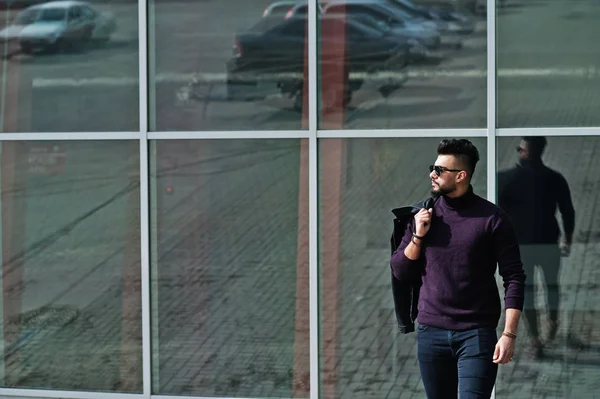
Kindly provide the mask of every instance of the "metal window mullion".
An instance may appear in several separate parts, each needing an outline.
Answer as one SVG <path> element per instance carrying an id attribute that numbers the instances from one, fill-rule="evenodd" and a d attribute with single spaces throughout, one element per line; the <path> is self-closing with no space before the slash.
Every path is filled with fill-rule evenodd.
<path id="1" fill-rule="evenodd" d="M 243 397 L 221 396 L 209 396 L 175 395 L 152 395 L 152 399 L 257 399 L 257 397 Z M 296 399 L 292 397 L 278 397 L 270 398 L 268 399 Z"/>
<path id="2" fill-rule="evenodd" d="M 148 77 L 148 32 L 147 27 L 148 13 L 147 0 L 138 0 L 138 35 L 139 89 L 139 132 L 145 135 L 148 131 L 148 86 L 149 82 Z"/>
<path id="3" fill-rule="evenodd" d="M 309 82 L 308 86 L 309 98 L 308 104 L 309 110 L 309 133 L 316 133 L 318 121 L 318 98 L 317 94 L 318 79 L 317 75 L 318 71 L 317 36 L 317 4 L 316 0 L 310 0 L 308 4 L 308 11 L 309 15 L 308 24 L 308 76 Z"/>
<path id="4" fill-rule="evenodd" d="M 45 398 L 68 399 L 142 399 L 145 397 L 140 394 L 112 393 L 106 392 L 78 391 L 67 391 L 44 389 L 30 389 L 8 388 L 0 388 L 0 397 L 3 398 Z"/>
<path id="5" fill-rule="evenodd" d="M 150 235 L 149 228 L 149 187 L 148 142 L 146 138 L 140 138 L 140 223 L 141 279 L 142 329 L 142 361 L 143 391 L 144 397 L 149 399 L 151 394 L 151 347 L 150 312 L 150 246 L 149 239 Z"/>
<path id="6" fill-rule="evenodd" d="M 308 76 L 309 82 L 308 86 L 309 98 L 308 104 L 309 126 L 309 327 L 310 381 L 310 399 L 319 399 L 319 364 L 319 319 L 318 276 L 318 162 L 317 155 L 318 97 L 317 89 L 318 85 L 317 22 L 317 4 L 316 0 L 310 0 L 308 4 L 309 17 L 308 22 Z"/>
<path id="7" fill-rule="evenodd" d="M 248 131 L 171 131 L 149 132 L 147 137 L 151 140 L 187 140 L 210 139 L 279 139 L 310 138 L 310 133 L 306 130 L 290 130 L 254 131 L 250 130 Z"/>
<path id="8" fill-rule="evenodd" d="M 319 281 L 318 274 L 318 160 L 316 131 L 313 131 L 313 135 L 309 139 L 309 303 L 310 331 L 309 335 L 310 355 L 310 399 L 318 399 L 320 390 L 319 366 L 320 360 L 319 333 L 319 290 L 318 285 Z"/>
<path id="9" fill-rule="evenodd" d="M 138 36 L 139 68 L 139 126 L 140 136 L 139 140 L 140 162 L 140 225 L 141 277 L 142 333 L 142 375 L 143 397 L 149 399 L 151 395 L 151 342 L 150 319 L 150 297 L 149 293 L 150 285 L 150 261 L 149 256 L 150 252 L 149 237 L 149 188 L 148 141 L 148 47 L 148 31 L 147 27 L 148 15 L 148 7 L 147 0 L 138 0 Z"/>
<path id="10" fill-rule="evenodd" d="M 496 135 L 505 137 L 526 136 L 600 136 L 600 127 L 559 127 L 539 128 L 535 127 L 533 128 L 506 128 L 496 129 Z"/>
<path id="11" fill-rule="evenodd" d="M 375 138 L 418 138 L 441 137 L 450 137 L 454 136 L 465 137 L 486 137 L 488 133 L 487 128 L 473 129 L 440 129 L 380 129 L 332 130 L 318 130 L 317 135 L 318 138 L 366 138 L 370 139 Z"/>
<path id="12" fill-rule="evenodd" d="M 488 72 L 487 87 L 487 196 L 489 201 L 496 202 L 496 128 L 497 105 L 496 86 L 497 67 L 496 62 L 496 26 L 495 28 L 496 15 L 495 0 L 487 0 L 487 68 Z"/>
<path id="13" fill-rule="evenodd" d="M 138 140 L 140 135 L 139 131 L 133 132 L 37 132 L 9 133 L 0 133 L 0 141 L 81 141 L 92 140 L 96 141 L 101 140 Z"/>
<path id="14" fill-rule="evenodd" d="M 497 75 L 496 50 L 496 9 L 494 0 L 487 0 L 487 69 L 488 73 L 487 80 L 487 175 L 487 197 L 489 201 L 496 203 L 496 144 L 497 106 L 496 79 Z M 496 399 L 496 383 L 491 393 L 491 399 Z"/>

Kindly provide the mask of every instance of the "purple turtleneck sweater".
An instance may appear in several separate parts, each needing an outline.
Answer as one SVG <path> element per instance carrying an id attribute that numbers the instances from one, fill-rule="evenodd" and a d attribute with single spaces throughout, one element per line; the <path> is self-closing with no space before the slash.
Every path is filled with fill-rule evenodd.
<path id="1" fill-rule="evenodd" d="M 458 198 L 441 197 L 434 205 L 431 227 L 423 242 L 419 259 L 412 261 L 403 252 L 410 241 L 414 227 L 414 219 L 409 223 L 401 244 L 391 257 L 391 267 L 395 277 L 401 280 L 421 278 L 422 282 L 418 304 L 418 323 L 424 325 L 458 331 L 484 327 L 497 327 L 501 310 L 500 298 L 495 278 L 496 265 L 504 282 L 505 294 L 505 307 L 522 310 L 524 299 L 524 284 L 525 278 L 515 231 L 507 215 L 497 206 L 473 193 L 471 187 L 466 194 Z"/>

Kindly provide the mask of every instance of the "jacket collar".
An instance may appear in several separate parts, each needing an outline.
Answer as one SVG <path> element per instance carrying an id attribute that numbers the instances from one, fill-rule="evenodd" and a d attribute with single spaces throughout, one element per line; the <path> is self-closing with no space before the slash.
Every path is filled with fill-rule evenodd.
<path id="1" fill-rule="evenodd" d="M 430 197 L 425 199 L 407 206 L 392 209 L 392 212 L 396 218 L 400 218 L 410 214 L 418 213 L 423 207 L 427 209 L 432 208 L 437 199 L 436 197 Z"/>

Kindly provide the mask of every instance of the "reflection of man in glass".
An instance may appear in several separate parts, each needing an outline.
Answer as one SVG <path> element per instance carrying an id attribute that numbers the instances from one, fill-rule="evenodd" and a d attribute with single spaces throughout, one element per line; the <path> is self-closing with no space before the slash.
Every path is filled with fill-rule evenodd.
<path id="1" fill-rule="evenodd" d="M 458 390 L 460 398 L 490 398 L 499 365 L 511 362 L 514 351 L 517 327 L 524 299 L 524 275 L 516 234 L 508 216 L 498 207 L 474 193 L 471 181 L 480 154 L 469 140 L 456 140 L 441 140 L 435 165 L 430 166 L 430 177 L 433 196 L 439 197 L 431 209 L 421 209 L 408 224 L 402 242 L 391 258 L 391 267 L 395 277 L 401 281 L 422 280 L 418 302 L 418 360 L 425 391 L 429 399 L 454 399 Z M 497 268 L 504 281 L 505 290 L 504 300 L 506 309 L 505 327 L 499 340 L 496 331 L 500 316 L 500 298 L 495 278 Z"/>
<path id="2" fill-rule="evenodd" d="M 547 142 L 546 137 L 523 137 L 517 149 L 519 161 L 514 168 L 498 173 L 498 205 L 508 213 L 516 228 L 526 275 L 530 277 L 526 289 L 524 312 L 532 338 L 531 347 L 533 356 L 540 358 L 543 354 L 543 347 L 541 342 L 537 316 L 534 304 L 534 266 L 539 265 L 547 286 L 546 292 L 549 309 L 549 340 L 555 337 L 557 329 L 559 300 L 559 275 L 561 252 L 565 257 L 569 254 L 573 236 L 575 215 L 568 184 L 561 174 L 544 165 L 542 158 Z M 558 208 L 562 216 L 564 235 L 563 240 L 559 244 L 560 230 L 555 214 Z"/>

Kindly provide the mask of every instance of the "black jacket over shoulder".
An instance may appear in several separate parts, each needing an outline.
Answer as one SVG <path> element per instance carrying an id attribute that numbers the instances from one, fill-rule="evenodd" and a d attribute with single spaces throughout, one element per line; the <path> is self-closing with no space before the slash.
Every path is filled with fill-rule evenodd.
<path id="1" fill-rule="evenodd" d="M 420 279 L 413 281 L 399 281 L 391 271 L 392 292 L 393 296 L 395 313 L 399 331 L 404 334 L 415 331 L 414 323 L 417 317 L 418 309 L 418 300 L 421 283 Z M 391 237 L 391 256 L 395 252 L 401 242 L 405 232 L 407 224 L 422 208 L 428 209 L 433 207 L 436 199 L 431 197 L 408 206 L 393 209 L 392 212 L 395 215 L 393 233 Z"/>

